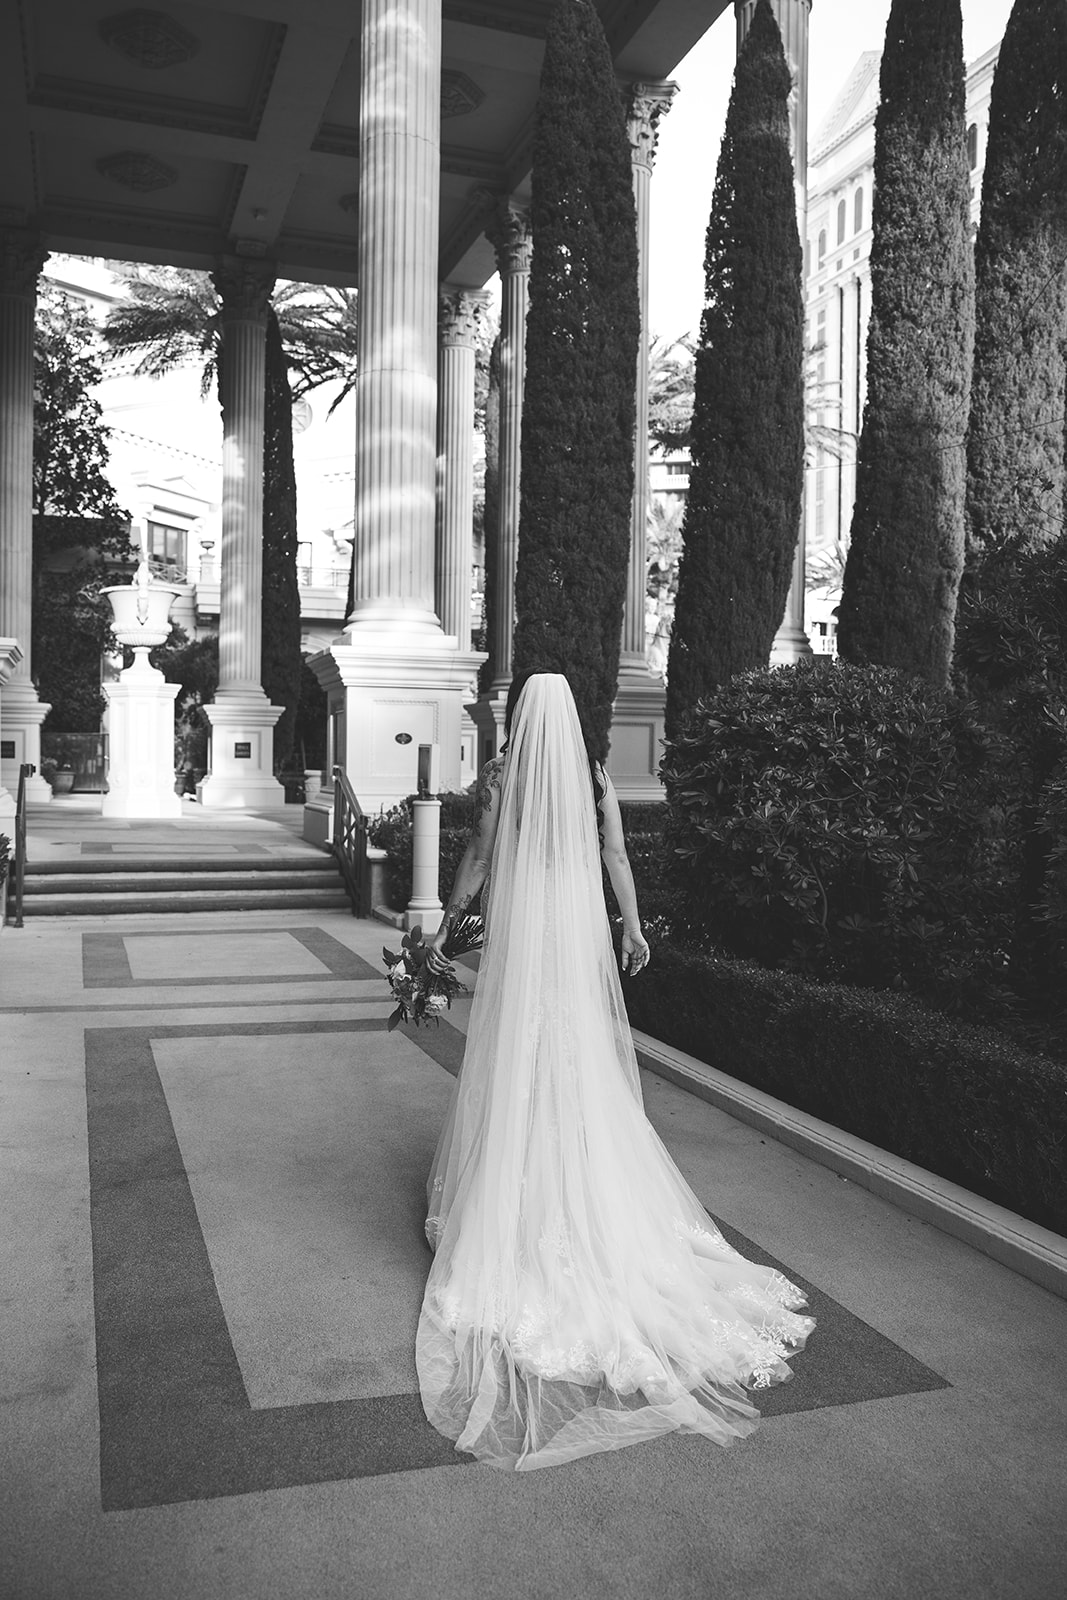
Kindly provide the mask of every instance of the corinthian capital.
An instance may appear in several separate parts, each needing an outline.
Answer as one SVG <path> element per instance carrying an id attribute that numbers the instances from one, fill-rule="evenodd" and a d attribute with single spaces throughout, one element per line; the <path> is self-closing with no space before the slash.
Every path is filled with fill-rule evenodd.
<path id="1" fill-rule="evenodd" d="M 212 280 L 221 298 L 223 319 L 239 321 L 265 321 L 268 304 L 275 281 L 273 266 L 266 262 L 223 256 L 212 273 Z"/>
<path id="2" fill-rule="evenodd" d="M 442 345 L 474 347 L 491 297 L 485 292 L 467 290 L 447 285 L 441 288 L 439 295 L 439 332 Z"/>
<path id="3" fill-rule="evenodd" d="M 660 120 L 668 111 L 679 86 L 672 82 L 651 83 L 635 82 L 630 86 L 627 107 L 627 130 L 630 143 L 633 164 L 653 169 Z"/>
<path id="4" fill-rule="evenodd" d="M 532 235 L 528 213 L 503 200 L 498 206 L 494 216 L 485 229 L 486 236 L 496 252 L 497 266 L 502 277 L 519 272 L 529 272 L 532 253 Z"/>
<path id="5" fill-rule="evenodd" d="M 10 296 L 31 297 L 35 296 L 38 277 L 48 255 L 36 233 L 21 229 L 0 229 L 0 293 Z"/>

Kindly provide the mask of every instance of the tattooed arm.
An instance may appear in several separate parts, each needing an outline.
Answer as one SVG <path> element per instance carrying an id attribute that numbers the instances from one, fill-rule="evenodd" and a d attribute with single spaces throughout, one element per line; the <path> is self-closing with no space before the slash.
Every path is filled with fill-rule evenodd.
<path id="1" fill-rule="evenodd" d="M 441 970 L 447 963 L 442 953 L 442 947 L 453 924 L 468 912 L 489 871 L 497 825 L 503 757 L 497 757 L 486 764 L 481 773 L 476 788 L 473 830 L 464 855 L 457 869 L 451 893 L 440 928 L 435 936 L 427 942 L 430 952 L 430 965 L 435 970 Z"/>

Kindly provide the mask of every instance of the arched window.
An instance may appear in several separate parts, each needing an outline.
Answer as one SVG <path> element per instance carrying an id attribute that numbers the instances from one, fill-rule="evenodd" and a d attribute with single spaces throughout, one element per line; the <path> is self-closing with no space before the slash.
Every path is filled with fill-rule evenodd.
<path id="1" fill-rule="evenodd" d="M 818 267 L 820 268 L 824 265 L 827 249 L 827 234 L 825 229 L 820 231 L 818 238 Z"/>
<path id="2" fill-rule="evenodd" d="M 978 128 L 976 123 L 972 123 L 968 128 L 966 138 L 969 166 L 972 171 L 978 166 Z"/>
<path id="3" fill-rule="evenodd" d="M 864 229 L 864 192 L 862 186 L 856 190 L 854 198 L 854 232 L 858 234 Z"/>
<path id="4" fill-rule="evenodd" d="M 845 200 L 843 199 L 839 202 L 837 214 L 837 245 L 843 244 L 846 235 L 847 215 L 847 209 Z"/>

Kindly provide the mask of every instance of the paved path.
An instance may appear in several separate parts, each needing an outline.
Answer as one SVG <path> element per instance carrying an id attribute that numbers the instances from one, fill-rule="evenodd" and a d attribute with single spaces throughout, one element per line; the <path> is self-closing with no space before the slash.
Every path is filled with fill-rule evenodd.
<path id="1" fill-rule="evenodd" d="M 763 1428 L 731 1451 L 677 1437 L 520 1478 L 461 1463 L 424 1422 L 416 1397 L 411 1342 L 428 1258 L 421 1238 L 422 1184 L 461 1050 L 466 1004 L 440 1030 L 388 1035 L 379 949 L 391 930 L 344 915 L 276 913 L 38 922 L 0 932 L 3 1326 L 0 1332 L 0 1593 L 13 1600 L 495 1600 L 812 1600 L 1041 1599 L 1062 1594 L 1066 1554 L 1067 1303 L 660 1078 L 645 1079 L 647 1110 L 694 1188 L 735 1240 L 810 1285 L 819 1327 L 790 1384 L 768 1396 Z M 56 849 L 84 845 L 55 809 L 30 835 Z M 289 816 L 228 825 L 267 848 L 279 847 Z"/>

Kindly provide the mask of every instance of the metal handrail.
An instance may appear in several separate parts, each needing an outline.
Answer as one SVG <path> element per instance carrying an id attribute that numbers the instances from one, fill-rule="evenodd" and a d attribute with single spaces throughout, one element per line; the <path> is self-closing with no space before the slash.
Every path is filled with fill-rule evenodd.
<path id="1" fill-rule="evenodd" d="M 14 908 L 13 927 L 23 928 L 23 900 L 26 854 L 26 780 L 36 773 L 35 765 L 23 762 L 20 766 L 16 805 L 13 874 L 13 890 Z"/>
<path id="2" fill-rule="evenodd" d="M 335 765 L 332 770 L 334 792 L 332 848 L 339 864 L 354 916 L 365 916 L 369 893 L 367 849 L 367 818 L 342 768 Z"/>

